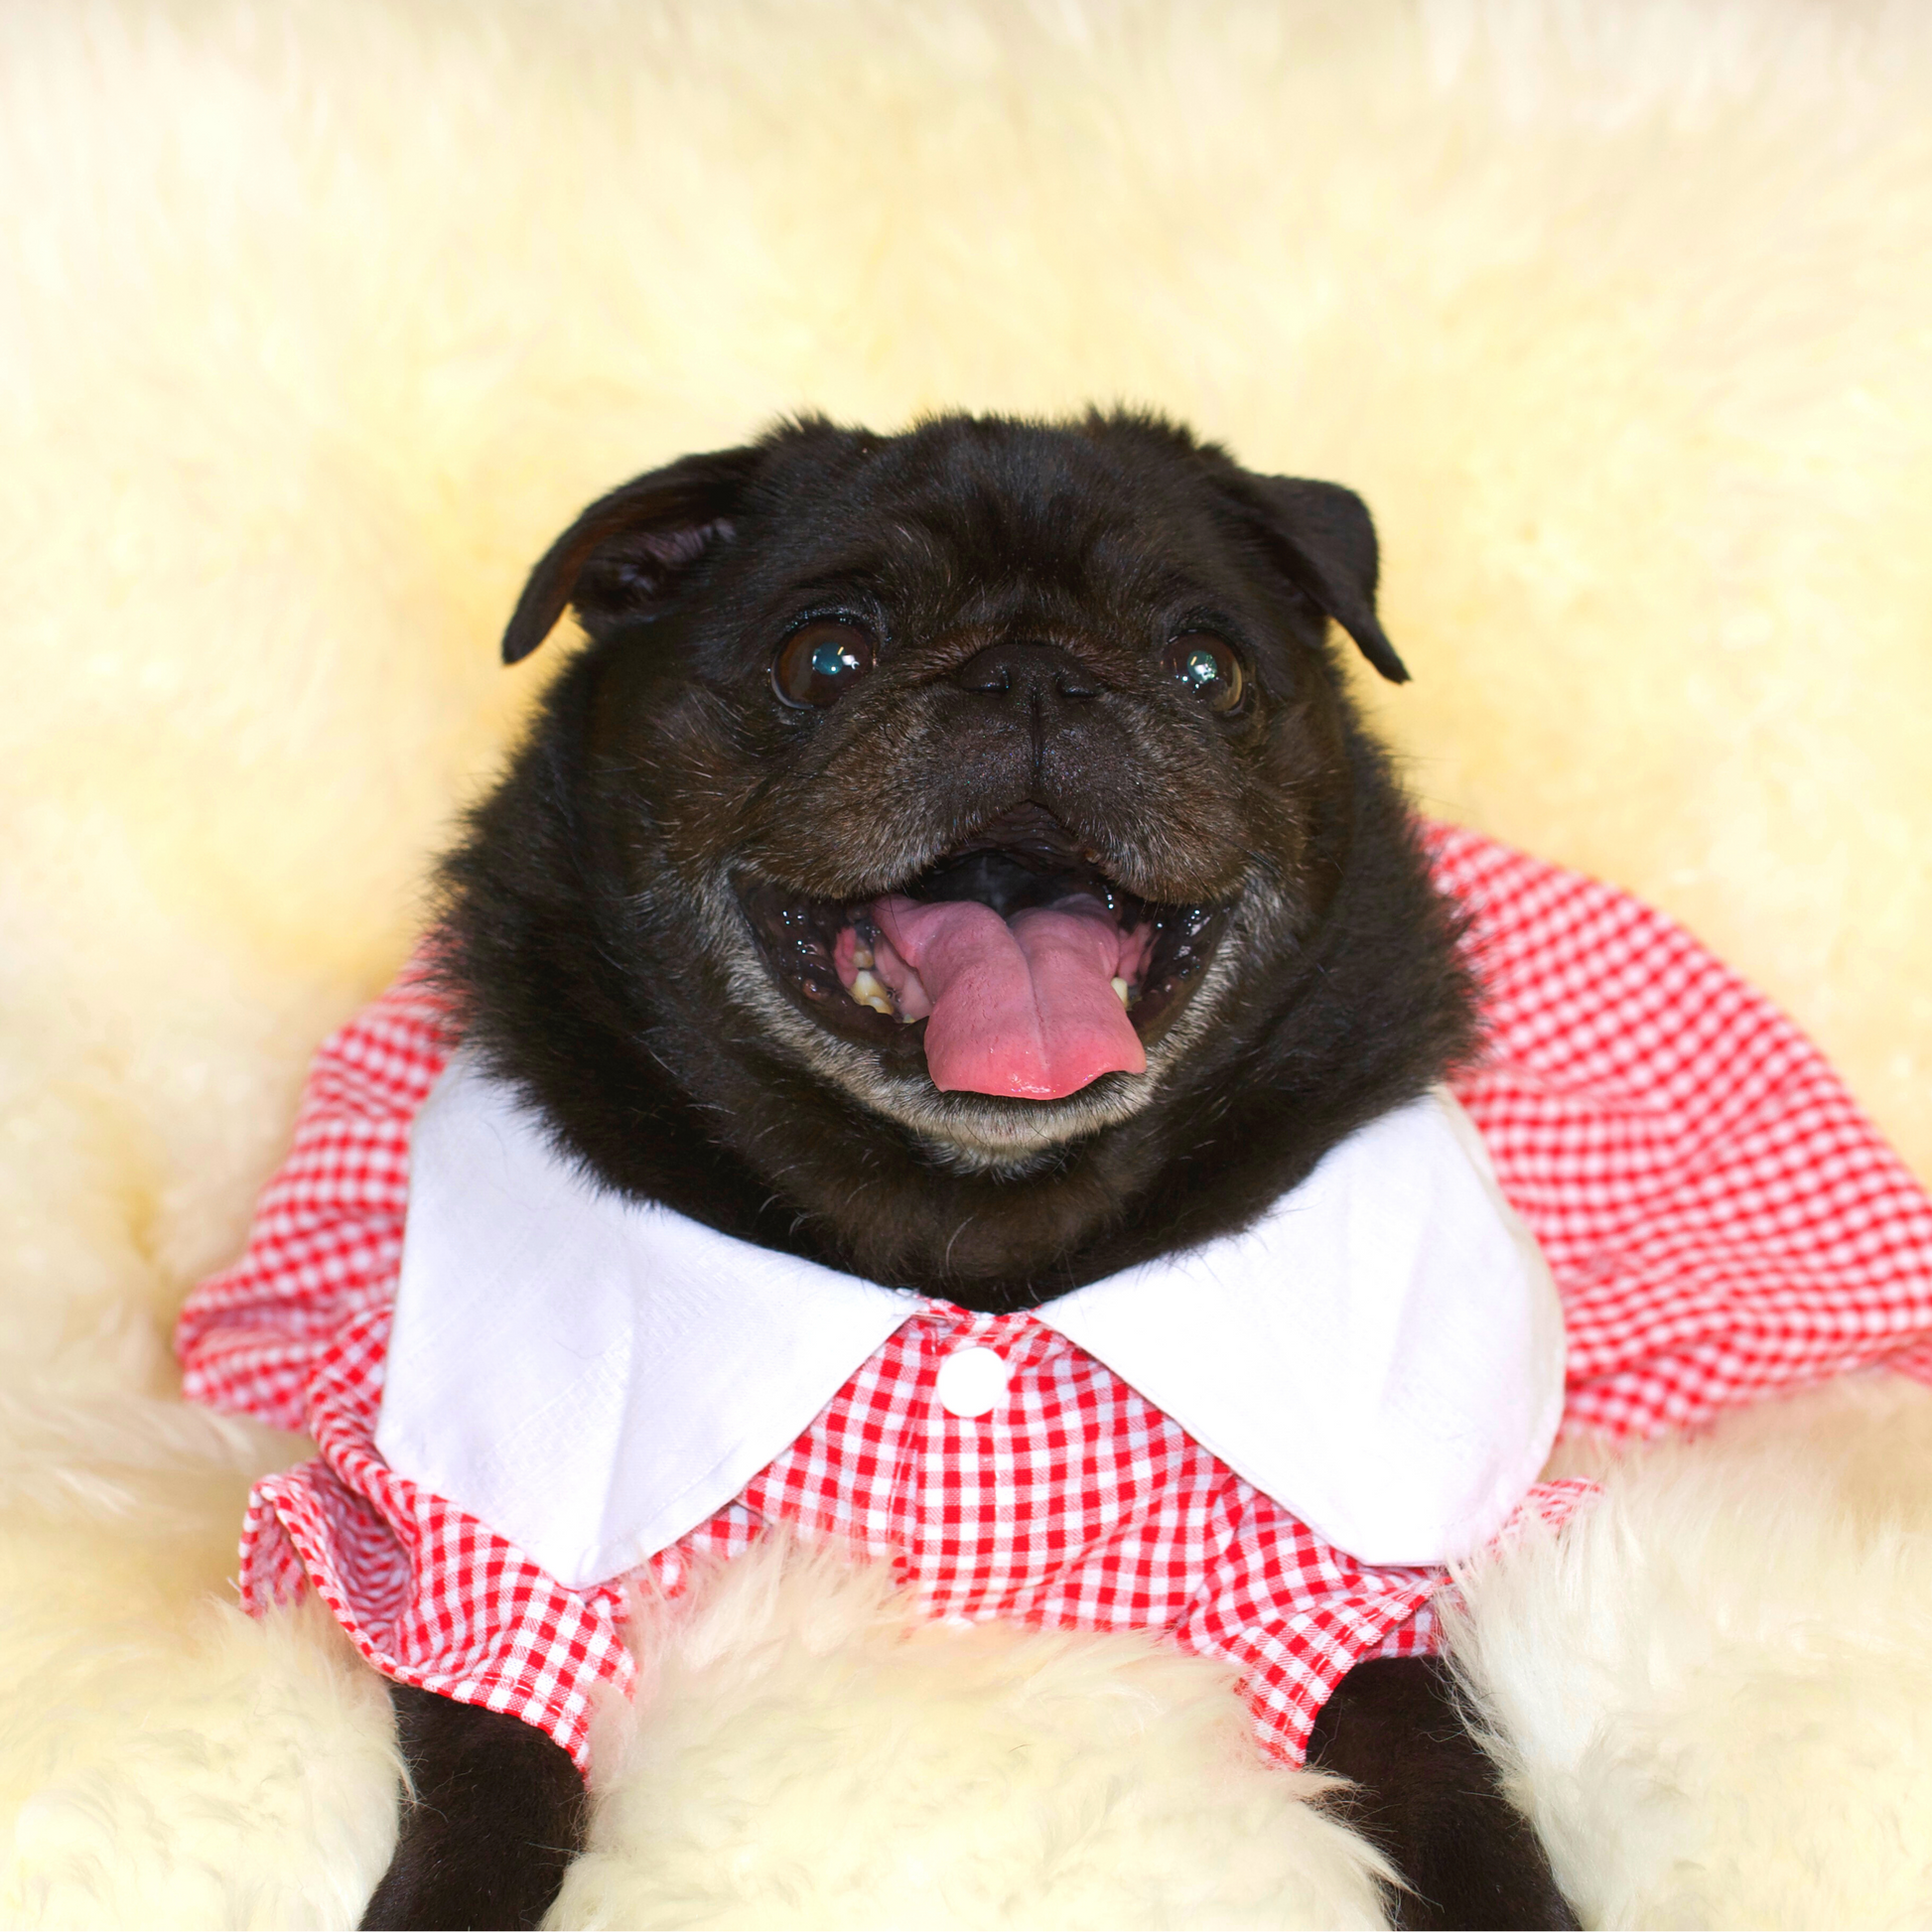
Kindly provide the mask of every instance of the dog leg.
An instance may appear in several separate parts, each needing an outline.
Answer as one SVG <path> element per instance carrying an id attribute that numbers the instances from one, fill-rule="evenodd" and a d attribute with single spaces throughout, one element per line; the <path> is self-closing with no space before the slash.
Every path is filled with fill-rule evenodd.
<path id="1" fill-rule="evenodd" d="M 568 1864 L 582 1847 L 588 1806 L 583 1781 L 568 1754 L 545 1734 L 518 1720 L 392 1683 L 390 1692 L 414 1795 L 404 1794 L 397 1849 L 360 1921 L 364 1928 L 535 1927 L 556 1897 Z"/>
<path id="2" fill-rule="evenodd" d="M 1350 1672 L 1318 1716 L 1310 1743 L 1309 1763 L 1347 1778 L 1355 1788 L 1340 1803 L 1345 1816 L 1389 1856 L 1410 1887 L 1390 1902 L 1396 1924 L 1413 1932 L 1463 1928 L 1576 1928 L 1579 1921 L 1559 1888 L 1535 1829 L 1503 1796 L 1494 1765 L 1460 1719 L 1448 1669 L 1434 1658 L 1386 1658 L 1367 1661 Z"/>

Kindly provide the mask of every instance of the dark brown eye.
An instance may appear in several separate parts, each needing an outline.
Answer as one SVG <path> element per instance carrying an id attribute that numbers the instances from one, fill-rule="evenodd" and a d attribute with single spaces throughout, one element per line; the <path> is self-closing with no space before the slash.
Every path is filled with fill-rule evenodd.
<path id="1" fill-rule="evenodd" d="M 1168 668 L 1184 686 L 1201 697 L 1216 713 L 1229 714 L 1242 704 L 1246 689 L 1246 678 L 1239 657 L 1223 639 L 1207 631 L 1181 634 L 1168 645 L 1165 660 Z"/>
<path id="2" fill-rule="evenodd" d="M 821 708 L 832 704 L 875 665 L 873 638 L 861 626 L 847 621 L 819 621 L 807 623 L 785 640 L 774 661 L 772 680 L 775 693 L 787 706 Z"/>

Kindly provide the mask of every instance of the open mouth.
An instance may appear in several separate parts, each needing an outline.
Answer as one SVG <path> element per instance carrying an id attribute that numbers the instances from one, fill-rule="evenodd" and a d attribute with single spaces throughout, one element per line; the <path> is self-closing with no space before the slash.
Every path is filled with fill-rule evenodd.
<path id="1" fill-rule="evenodd" d="M 1037 1100 L 1061 1099 L 1110 1072 L 1133 1074 L 1146 1067 L 1146 1047 L 1169 1027 L 1196 986 L 1228 919 L 1226 904 L 1147 901 L 1115 882 L 1048 812 L 1027 804 L 1013 809 L 897 888 L 862 901 L 806 897 L 762 882 L 739 881 L 739 896 L 778 982 L 829 1030 L 909 1059 L 920 1053 L 935 1088 Z"/>

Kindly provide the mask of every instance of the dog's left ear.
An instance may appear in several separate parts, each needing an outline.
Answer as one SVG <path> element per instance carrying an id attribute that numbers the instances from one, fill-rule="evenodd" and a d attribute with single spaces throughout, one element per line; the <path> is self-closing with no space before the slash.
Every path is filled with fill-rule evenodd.
<path id="1" fill-rule="evenodd" d="M 567 607 L 574 607 L 588 631 L 597 637 L 620 623 L 649 616 L 675 593 L 678 583 L 711 547 L 730 538 L 739 504 L 765 452 L 753 446 L 688 457 L 622 485 L 588 507 L 551 547 L 532 572 L 503 636 L 502 655 L 506 665 L 520 661 L 544 641 Z"/>
<path id="2" fill-rule="evenodd" d="M 1411 676 L 1381 627 L 1374 606 L 1380 557 L 1372 520 L 1364 500 L 1345 487 L 1323 482 L 1243 474 L 1218 480 L 1248 514 L 1279 566 L 1297 587 L 1345 629 L 1371 665 L 1386 679 L 1399 684 Z"/>

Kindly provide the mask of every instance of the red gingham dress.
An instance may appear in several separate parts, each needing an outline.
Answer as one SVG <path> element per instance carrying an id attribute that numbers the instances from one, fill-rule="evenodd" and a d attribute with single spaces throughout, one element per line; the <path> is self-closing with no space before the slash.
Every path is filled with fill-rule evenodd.
<path id="1" fill-rule="evenodd" d="M 455 1044 L 421 976 L 411 972 L 324 1045 L 306 1087 L 291 1155 L 262 1196 L 246 1254 L 189 1298 L 176 1338 L 191 1398 L 314 1436 L 319 1458 L 256 1485 L 243 1526 L 239 1590 L 252 1611 L 317 1587 L 370 1664 L 387 1676 L 537 1725 L 588 1770 L 590 1703 L 602 1684 L 629 1688 L 635 1667 L 621 1634 L 629 1586 L 681 1589 L 694 1560 L 742 1552 L 772 1521 L 892 1562 L 930 1615 L 1083 1629 L 1154 1628 L 1239 1672 L 1263 1749 L 1297 1763 L 1319 1706 L 1356 1661 L 1431 1649 L 1442 1571 L 1361 1566 L 1238 1477 L 1091 1356 L 1028 1314 L 986 1315 L 925 1299 L 801 1436 L 722 1511 L 627 1577 L 572 1590 L 481 1522 L 388 1469 L 373 1445 L 407 1203 L 409 1126 Z M 1567 1429 L 1651 1435 L 1873 1362 L 1932 1381 L 1932 1204 L 1792 1025 L 1673 924 L 1624 895 L 1458 829 L 1429 830 L 1439 885 L 1470 914 L 1469 942 L 1484 986 L 1487 1057 L 1455 1090 L 1486 1141 L 1503 1190 L 1537 1235 L 1563 1294 L 1568 1331 Z M 1007 1396 L 989 1416 L 955 1418 L 934 1397 L 937 1364 L 969 1343 L 995 1349 L 1013 1370 Z M 1537 1488 L 1526 1506 L 1560 1519 L 1587 1484 Z"/>

